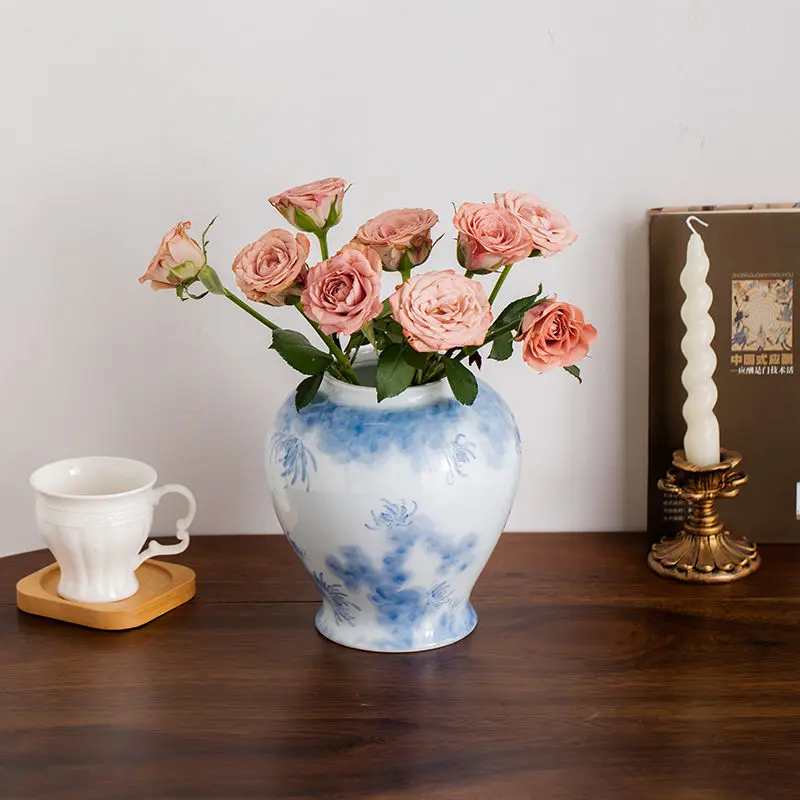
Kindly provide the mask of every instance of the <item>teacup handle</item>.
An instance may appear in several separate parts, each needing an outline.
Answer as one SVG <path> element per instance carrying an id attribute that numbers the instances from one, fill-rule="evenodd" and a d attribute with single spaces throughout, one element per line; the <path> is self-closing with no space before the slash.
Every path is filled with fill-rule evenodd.
<path id="1" fill-rule="evenodd" d="M 196 514 L 196 501 L 194 496 L 188 488 L 179 484 L 168 484 L 151 490 L 151 502 L 155 507 L 166 494 L 175 493 L 184 496 L 188 502 L 188 515 L 177 520 L 176 536 L 180 542 L 172 545 L 164 545 L 155 540 L 151 541 L 147 548 L 139 554 L 139 559 L 135 568 L 137 568 L 148 559 L 160 555 L 171 555 L 183 552 L 189 546 L 189 534 L 188 529 Z"/>

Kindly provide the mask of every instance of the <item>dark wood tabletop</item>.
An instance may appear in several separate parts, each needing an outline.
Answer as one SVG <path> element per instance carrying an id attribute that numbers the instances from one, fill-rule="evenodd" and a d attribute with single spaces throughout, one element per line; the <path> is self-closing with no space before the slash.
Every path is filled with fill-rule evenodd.
<path id="1" fill-rule="evenodd" d="M 90 630 L 24 614 L 15 608 L 15 581 L 52 560 L 44 551 L 0 559 L 0 798 L 20 798 L 425 798 L 429 800 L 513 800 L 527 798 L 671 800 L 800 798 L 800 546 L 764 545 L 762 571 L 740 583 L 723 586 L 691 586 L 659 579 L 646 568 L 647 539 L 641 534 L 505 534 L 472 596 L 480 621 L 470 638 L 441 650 L 403 656 L 352 651 L 326 641 L 314 631 L 317 591 L 282 537 L 199 536 L 178 560 L 197 570 L 197 598 L 141 629 L 119 633 Z"/>

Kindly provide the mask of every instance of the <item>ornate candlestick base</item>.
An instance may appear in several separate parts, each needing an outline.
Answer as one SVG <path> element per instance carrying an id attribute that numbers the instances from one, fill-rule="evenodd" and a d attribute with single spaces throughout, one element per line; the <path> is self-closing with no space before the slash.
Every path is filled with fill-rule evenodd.
<path id="1" fill-rule="evenodd" d="M 747 481 L 746 474 L 733 470 L 743 458 L 739 453 L 722 449 L 721 463 L 704 467 L 698 467 L 687 462 L 683 449 L 673 453 L 673 466 L 657 486 L 663 491 L 678 495 L 690 504 L 690 514 L 680 533 L 675 538 L 666 538 L 652 546 L 648 559 L 649 566 L 659 575 L 687 582 L 708 583 L 728 582 L 740 579 L 757 570 L 760 565 L 760 557 L 754 544 L 744 539 L 734 539 L 724 527 L 716 510 L 716 498 L 721 497 L 732 498 L 738 494 L 739 487 Z"/>

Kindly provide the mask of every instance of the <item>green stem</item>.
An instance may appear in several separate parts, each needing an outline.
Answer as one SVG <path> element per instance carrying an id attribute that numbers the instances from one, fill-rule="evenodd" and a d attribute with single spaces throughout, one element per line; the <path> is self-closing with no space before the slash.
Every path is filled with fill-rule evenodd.
<path id="1" fill-rule="evenodd" d="M 342 373 L 354 384 L 360 385 L 359 379 L 348 358 L 345 357 L 341 349 L 338 347 L 330 336 L 324 333 L 314 321 L 308 320 L 311 325 L 326 344 L 338 363 Z"/>
<path id="2" fill-rule="evenodd" d="M 272 330 L 276 330 L 280 327 L 264 317 L 247 304 L 225 288 L 224 291 L 225 296 L 234 303 L 260 322 L 268 327 Z"/>
<path id="3" fill-rule="evenodd" d="M 476 351 L 508 332 L 513 331 L 519 326 L 519 321 L 505 326 L 501 327 L 485 338 L 484 342 L 473 352 L 478 352 Z M 453 357 L 455 361 L 459 361 L 471 354 L 463 350 L 458 355 Z"/>
<path id="4" fill-rule="evenodd" d="M 327 240 L 327 229 L 315 234 L 319 242 L 322 260 L 328 259 L 329 255 L 328 245 Z"/>
<path id="5" fill-rule="evenodd" d="M 473 279 L 476 272 L 468 270 L 465 273 L 465 277 L 468 279 Z"/>
<path id="6" fill-rule="evenodd" d="M 358 334 L 351 335 L 344 350 L 344 354 L 350 363 L 353 364 L 360 348 L 364 343 L 363 338 L 359 336 L 360 332 L 356 333 Z"/>
<path id="7" fill-rule="evenodd" d="M 437 353 L 434 357 L 429 359 L 429 360 L 422 372 L 420 383 L 423 384 L 432 379 L 436 374 L 438 369 L 441 368 L 443 363 L 441 358 Z"/>
<path id="8" fill-rule="evenodd" d="M 404 268 L 400 267 L 398 271 L 402 278 L 403 283 L 407 282 L 411 276 L 411 268 Z"/>
<path id="9" fill-rule="evenodd" d="M 497 280 L 489 296 L 489 304 L 492 305 L 512 268 L 514 264 L 507 264 L 504 268 Z"/>
<path id="10" fill-rule="evenodd" d="M 301 314 L 325 343 L 329 350 L 336 360 L 343 375 L 353 384 L 360 385 L 358 377 L 351 365 L 350 361 L 344 354 L 334 341 L 330 335 L 324 333 L 316 322 L 309 318 L 304 312 L 302 307 L 302 303 L 298 301 L 295 306 Z"/>

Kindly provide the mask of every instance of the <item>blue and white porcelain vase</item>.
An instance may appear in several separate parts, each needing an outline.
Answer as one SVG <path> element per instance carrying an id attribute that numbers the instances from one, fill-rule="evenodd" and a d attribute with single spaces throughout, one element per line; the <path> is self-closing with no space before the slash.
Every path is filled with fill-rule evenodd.
<path id="1" fill-rule="evenodd" d="M 292 394 L 281 407 L 267 441 L 267 471 L 275 509 L 286 536 L 314 580 L 324 600 L 315 620 L 318 631 L 338 644 L 371 651 L 402 652 L 426 650 L 451 644 L 467 636 L 478 623 L 469 596 L 507 521 L 517 487 L 520 465 L 519 433 L 513 415 L 501 397 L 483 381 L 473 406 L 458 404 L 445 381 L 412 388 L 378 404 L 374 388 L 344 383 L 326 375 L 315 401 L 297 413 Z"/>

